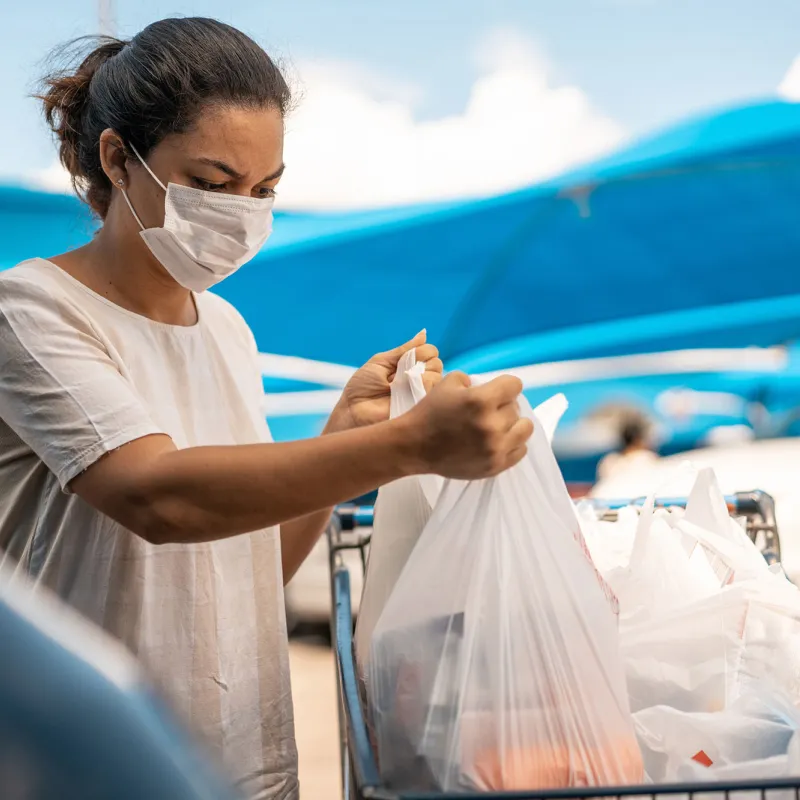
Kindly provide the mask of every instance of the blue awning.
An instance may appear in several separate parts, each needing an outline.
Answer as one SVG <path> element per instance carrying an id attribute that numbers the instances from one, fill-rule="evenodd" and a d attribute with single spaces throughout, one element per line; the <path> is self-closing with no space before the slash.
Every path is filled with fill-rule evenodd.
<path id="1" fill-rule="evenodd" d="M 687 347 L 727 347 L 790 341 L 800 332 L 800 105 L 771 101 L 693 120 L 594 164 L 529 189 L 486 200 L 338 216 L 305 216 L 304 228 L 275 239 L 260 257 L 220 286 L 219 291 L 236 304 L 254 328 L 261 350 L 356 365 L 375 351 L 399 343 L 425 326 L 450 361 L 481 370 L 548 360 Z"/>

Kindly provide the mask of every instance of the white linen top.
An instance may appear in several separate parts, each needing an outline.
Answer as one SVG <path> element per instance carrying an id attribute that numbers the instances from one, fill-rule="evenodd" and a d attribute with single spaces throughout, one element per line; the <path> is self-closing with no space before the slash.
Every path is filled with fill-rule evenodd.
<path id="1" fill-rule="evenodd" d="M 272 528 L 211 543 L 152 545 L 103 515 L 68 490 L 70 481 L 107 453 L 138 438 L 157 433 L 169 434 L 178 448 L 271 441 L 262 409 L 263 394 L 254 337 L 241 316 L 225 301 L 210 293 L 195 295 L 199 322 L 190 328 L 159 323 L 114 305 L 44 259 L 33 259 L 0 274 L 0 561 L 32 577 L 128 646 L 179 714 L 250 798 L 280 800 L 299 796 L 278 528 Z"/>

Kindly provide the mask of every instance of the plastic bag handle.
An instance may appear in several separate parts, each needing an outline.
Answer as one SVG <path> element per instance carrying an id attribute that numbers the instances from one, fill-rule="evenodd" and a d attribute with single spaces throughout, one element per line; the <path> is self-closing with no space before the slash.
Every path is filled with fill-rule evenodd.
<path id="1" fill-rule="evenodd" d="M 423 380 L 423 375 L 425 371 L 425 363 L 416 361 L 416 349 L 412 348 L 402 355 L 398 363 L 395 376 L 390 386 L 390 417 L 394 418 L 409 411 L 427 395 Z M 419 475 L 417 479 L 431 508 L 436 504 L 443 484 L 443 479 L 437 475 Z"/>

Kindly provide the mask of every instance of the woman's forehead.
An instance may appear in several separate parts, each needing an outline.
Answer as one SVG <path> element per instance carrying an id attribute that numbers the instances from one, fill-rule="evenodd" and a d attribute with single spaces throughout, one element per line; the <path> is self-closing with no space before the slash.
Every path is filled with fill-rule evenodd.
<path id="1" fill-rule="evenodd" d="M 190 130 L 167 137 L 163 143 L 173 156 L 178 154 L 185 159 L 208 162 L 215 161 L 223 162 L 244 177 L 260 176 L 257 180 L 277 172 L 283 163 L 284 124 L 282 114 L 275 108 L 249 108 L 221 106 L 217 105 L 201 112 Z"/>

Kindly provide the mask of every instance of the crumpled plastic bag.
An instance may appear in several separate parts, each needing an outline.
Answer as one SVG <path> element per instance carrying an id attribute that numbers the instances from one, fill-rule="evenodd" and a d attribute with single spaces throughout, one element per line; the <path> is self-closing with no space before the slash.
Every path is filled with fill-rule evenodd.
<path id="1" fill-rule="evenodd" d="M 526 460 L 493 479 L 471 482 L 447 481 L 430 519 L 403 570 L 375 628 L 367 667 L 371 720 L 376 740 L 382 782 L 394 789 L 441 791 L 471 790 L 490 791 L 636 783 L 643 778 L 642 762 L 634 734 L 618 647 L 616 601 L 591 561 L 574 509 L 541 424 L 536 424 Z M 522 413 L 534 415 L 523 401 Z"/>
<path id="2" fill-rule="evenodd" d="M 612 569 L 605 576 L 620 602 L 620 611 L 623 617 L 652 613 L 653 608 L 663 610 L 681 607 L 688 602 L 700 601 L 713 595 L 720 589 L 720 583 L 704 553 L 700 550 L 687 551 L 681 536 L 675 532 L 669 512 L 654 509 L 654 500 L 650 497 L 641 513 L 634 538 L 630 559 L 625 567 Z"/>
<path id="3" fill-rule="evenodd" d="M 622 618 L 620 626 L 620 645 L 625 666 L 630 704 L 634 712 L 653 706 L 661 705 L 688 712 L 715 712 L 725 708 L 735 690 L 735 677 L 744 652 L 745 643 L 743 637 L 751 593 L 741 587 L 729 587 L 724 592 L 684 606 L 640 616 L 634 623 Z"/>
<path id="4" fill-rule="evenodd" d="M 800 713 L 783 693 L 755 685 L 723 711 L 715 713 L 688 713 L 664 706 L 651 707 L 633 715 L 648 777 L 655 783 L 685 781 L 688 773 L 698 773 L 697 769 L 712 770 L 718 776 L 722 767 L 742 777 L 761 777 L 755 773 L 779 767 L 776 758 L 786 759 L 791 741 L 800 727 Z"/>
<path id="5" fill-rule="evenodd" d="M 712 469 L 704 469 L 699 472 L 688 500 L 685 514 L 675 520 L 675 529 L 684 533 L 684 540 L 692 550 L 702 548 L 713 570 L 723 585 L 738 581 L 766 578 L 770 571 L 769 566 L 759 550 L 738 521 L 731 517 L 715 475 Z"/>
<path id="6" fill-rule="evenodd" d="M 747 534 L 731 517 L 712 471 L 704 470 L 699 475 L 684 515 L 652 511 L 652 506 L 644 509 L 628 566 L 608 572 L 607 577 L 621 601 L 620 636 L 632 710 L 636 711 L 662 704 L 684 712 L 713 712 L 728 708 L 744 691 L 759 683 L 785 691 L 794 702 L 800 702 L 800 591 L 779 572 L 771 570 Z"/>
<path id="7" fill-rule="evenodd" d="M 712 469 L 699 470 L 685 509 L 655 509 L 654 496 L 649 497 L 638 517 L 634 509 L 623 509 L 616 522 L 597 522 L 591 505 L 579 506 L 580 519 L 592 556 L 619 597 L 623 616 L 629 616 L 641 610 L 673 608 L 709 596 L 728 584 L 749 580 L 769 580 L 772 576 L 784 577 L 780 570 L 771 570 L 756 546 L 739 523 L 731 518 Z M 692 468 L 687 461 L 680 469 Z"/>

